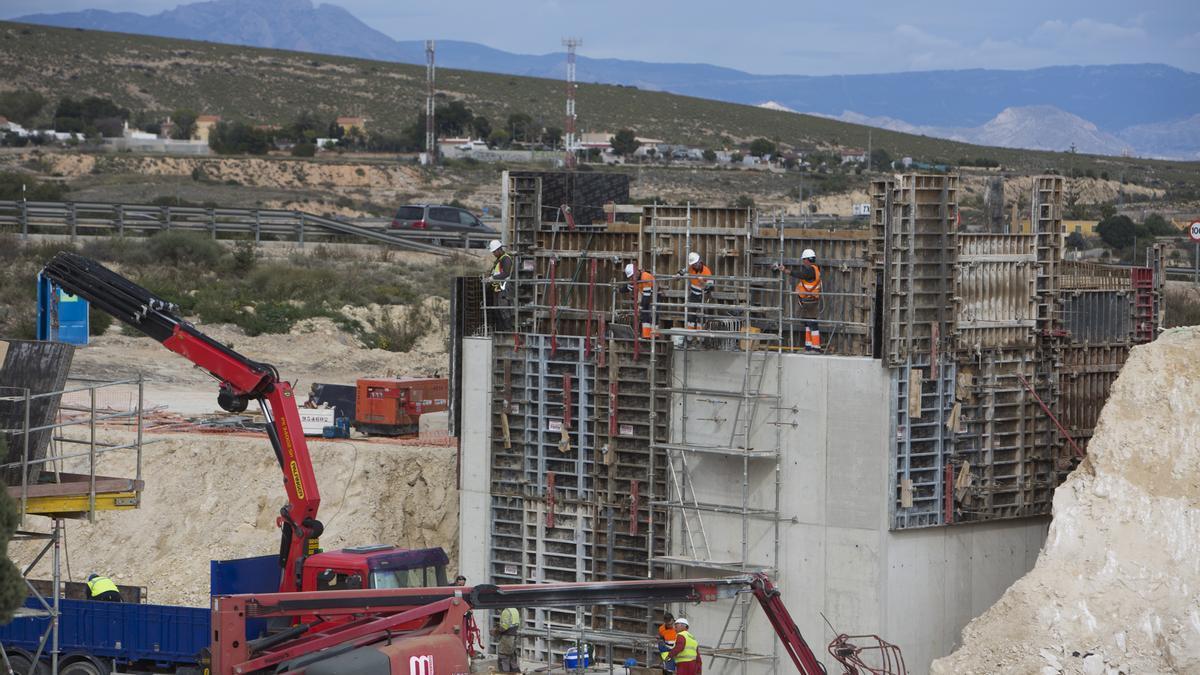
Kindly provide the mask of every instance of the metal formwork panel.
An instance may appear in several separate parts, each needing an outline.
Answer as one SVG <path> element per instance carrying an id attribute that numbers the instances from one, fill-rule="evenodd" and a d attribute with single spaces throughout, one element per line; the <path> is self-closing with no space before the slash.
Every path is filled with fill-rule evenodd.
<path id="1" fill-rule="evenodd" d="M 969 352 L 998 347 L 1033 347 L 1036 337 L 1034 331 L 1037 315 L 1036 280 L 1036 263 L 1033 235 L 959 234 L 959 246 L 955 280 L 956 323 L 955 344 L 957 349 Z"/>
<path id="2" fill-rule="evenodd" d="M 755 273 L 762 276 L 776 274 L 770 270 L 770 265 L 780 261 L 789 266 L 798 265 L 804 249 L 813 249 L 822 274 L 822 294 L 819 311 L 823 344 L 827 354 L 869 356 L 873 353 L 873 330 L 876 308 L 877 275 L 872 260 L 873 241 L 868 231 L 841 231 L 784 229 L 782 242 L 777 229 L 762 227 L 755 242 L 755 254 L 752 259 Z M 781 274 L 780 291 L 758 294 L 753 303 L 765 306 L 774 306 L 785 301 L 783 336 L 786 344 L 796 345 L 795 340 L 788 340 L 791 331 L 797 331 L 802 347 L 804 322 L 796 317 L 790 284 Z"/>
<path id="3" fill-rule="evenodd" d="M 1085 345 L 1128 344 L 1132 341 L 1134 308 L 1132 291 L 1124 290 L 1115 291 L 1101 290 L 1073 290 L 1061 292 L 1059 305 L 1061 316 L 1060 324 L 1067 333 L 1069 342 L 1074 345 Z"/>
<path id="4" fill-rule="evenodd" d="M 970 522 L 1045 514 L 1050 512 L 1053 491 L 1065 473 L 1065 449 L 1052 422 L 1036 399 L 1054 411 L 1058 397 L 1058 381 L 1051 362 L 1044 361 L 1036 349 L 995 349 L 984 351 L 958 364 L 955 401 L 960 410 L 955 421 L 956 470 L 965 474 L 956 484 L 955 505 L 957 522 Z"/>
<path id="5" fill-rule="evenodd" d="M 892 530 L 945 525 L 945 469 L 954 451 L 954 436 L 947 425 L 954 410 L 956 372 L 954 361 L 944 354 L 939 357 L 935 372 L 926 356 L 913 358 L 900 367 L 892 369 L 892 399 L 895 403 L 891 452 L 895 471 L 891 474 L 890 507 Z"/>
<path id="6" fill-rule="evenodd" d="M 518 344 L 510 336 L 498 337 L 493 364 L 490 582 L 501 583 L 646 579 L 654 575 L 649 559 L 666 551 L 665 538 L 654 536 L 650 520 L 669 517 L 663 509 L 650 507 L 654 495 L 665 493 L 665 464 L 651 452 L 649 438 L 653 430 L 665 438 L 668 416 L 653 418 L 650 392 L 651 368 L 646 353 L 634 360 L 631 341 L 609 339 L 603 352 L 586 353 L 584 338 L 527 333 Z M 650 629 L 650 609 L 633 604 L 597 610 L 540 609 L 525 613 L 525 630 L 537 638 L 525 642 L 527 658 L 555 662 L 571 644 L 563 635 L 574 630 L 602 630 L 643 634 Z M 630 647 L 615 650 L 621 658 L 635 654 Z M 666 383 L 666 366 L 657 368 L 659 379 Z"/>
<path id="7" fill-rule="evenodd" d="M 1127 269 L 1077 261 L 1064 261 L 1060 263 L 1059 286 L 1060 291 L 1075 290 L 1129 290 L 1131 286 L 1131 279 Z"/>
<path id="8" fill-rule="evenodd" d="M 1032 230 L 1036 239 L 1036 249 L 1038 268 L 1037 294 L 1039 301 L 1038 330 L 1044 334 L 1051 334 L 1059 330 L 1058 313 L 1058 298 L 1064 229 L 1063 222 L 1063 193 L 1064 181 L 1062 177 L 1050 175 L 1034 177 L 1031 206 Z"/>
<path id="9" fill-rule="evenodd" d="M 1092 435 L 1101 410 L 1118 375 L 1128 355 L 1128 346 L 1124 345 L 1065 346 L 1060 353 L 1058 368 L 1060 396 L 1060 421 L 1072 437 L 1081 447 L 1085 447 Z"/>
<path id="10" fill-rule="evenodd" d="M 884 242 L 886 267 L 884 271 L 886 362 L 893 366 L 904 364 L 910 357 L 935 351 L 938 338 L 948 336 L 953 328 L 953 279 L 957 248 L 958 215 L 957 206 L 957 176 L 911 174 L 900 176 L 893 190 L 891 216 L 887 221 Z"/>

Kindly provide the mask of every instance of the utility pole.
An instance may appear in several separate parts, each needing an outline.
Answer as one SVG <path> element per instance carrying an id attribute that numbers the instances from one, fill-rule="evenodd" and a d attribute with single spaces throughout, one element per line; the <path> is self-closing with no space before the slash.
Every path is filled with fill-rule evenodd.
<path id="1" fill-rule="evenodd" d="M 577 145 L 576 132 L 576 88 L 576 48 L 582 44 L 582 40 L 578 38 L 564 38 L 561 43 L 567 48 L 566 93 L 566 111 L 564 123 L 564 163 L 567 168 L 574 168 L 576 164 L 575 149 Z"/>
<path id="2" fill-rule="evenodd" d="M 867 166 L 867 170 L 868 174 L 872 171 L 872 152 L 873 130 L 869 128 L 868 131 Z"/>
<path id="3" fill-rule="evenodd" d="M 437 145 L 435 119 L 434 115 L 435 105 L 435 40 L 426 40 L 427 80 L 426 123 L 425 147 L 426 151 L 427 163 L 432 165 L 437 163 Z"/>

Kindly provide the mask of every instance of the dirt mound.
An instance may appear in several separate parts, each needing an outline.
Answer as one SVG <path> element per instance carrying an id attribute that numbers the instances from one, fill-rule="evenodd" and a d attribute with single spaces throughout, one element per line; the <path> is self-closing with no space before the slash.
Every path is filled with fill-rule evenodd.
<path id="1" fill-rule="evenodd" d="M 963 629 L 963 647 L 933 664 L 932 673 L 1088 673 L 1200 673 L 1200 501 L 1200 327 L 1167 330 L 1156 342 L 1133 349 L 1103 411 L 1086 460 L 1055 492 L 1053 519 L 1045 546 L 1034 569 L 1015 583 L 994 606 Z"/>
<path id="2" fill-rule="evenodd" d="M 95 524 L 71 522 L 67 528 L 67 549 L 72 580 L 82 581 L 91 570 L 109 574 L 120 583 L 148 586 L 150 602 L 208 606 L 209 560 L 277 553 L 279 535 L 274 521 L 286 498 L 267 438 L 209 434 L 147 435 L 144 459 L 146 487 L 141 508 L 134 511 L 100 513 Z M 386 542 L 407 547 L 442 546 L 455 561 L 458 521 L 454 449 L 310 440 L 309 445 L 323 497 L 321 516 L 327 531 L 321 542 L 325 549 Z M 103 457 L 99 472 L 106 475 L 134 476 L 134 456 L 129 450 Z M 32 560 L 36 547 L 25 544 L 11 547 L 13 559 L 22 567 Z M 105 440 L 129 442 L 131 434 L 106 433 Z M 44 518 L 31 517 L 27 525 L 45 531 L 47 524 Z M 33 576 L 49 579 L 50 568 L 42 561 Z"/>

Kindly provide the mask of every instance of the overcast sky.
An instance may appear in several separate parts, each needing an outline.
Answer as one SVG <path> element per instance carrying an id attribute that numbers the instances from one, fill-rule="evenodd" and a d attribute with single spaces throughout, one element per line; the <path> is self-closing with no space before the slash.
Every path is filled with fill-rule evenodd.
<path id="1" fill-rule="evenodd" d="M 975 67 L 1015 69 L 1069 64 L 1164 63 L 1200 73 L 1200 0 L 999 0 L 839 1 L 781 0 L 463 0 L 339 0 L 335 2 L 385 34 L 400 40 L 435 38 L 473 41 L 520 54 L 561 51 L 561 38 L 570 34 L 584 39 L 581 55 L 661 62 L 705 62 L 763 74 L 844 74 Z M 31 13 L 70 11 L 92 8 L 153 14 L 180 4 L 175 0 L 0 0 L 0 16 L 8 18 Z"/>

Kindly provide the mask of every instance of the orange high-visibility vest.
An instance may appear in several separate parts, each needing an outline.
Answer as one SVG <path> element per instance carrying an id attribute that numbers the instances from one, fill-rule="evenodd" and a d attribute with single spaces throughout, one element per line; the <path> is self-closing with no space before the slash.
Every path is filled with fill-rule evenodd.
<path id="1" fill-rule="evenodd" d="M 691 265 L 687 269 L 688 275 L 693 275 L 690 279 L 690 284 L 694 290 L 698 291 L 703 290 L 706 286 L 710 286 L 714 282 L 709 278 L 712 274 L 711 269 L 706 265 L 701 264 L 701 270 L 697 272 Z"/>
<path id="2" fill-rule="evenodd" d="M 652 295 L 655 278 L 650 272 L 642 270 L 640 279 L 635 285 L 636 290 L 643 298 L 647 298 Z"/>
<path id="3" fill-rule="evenodd" d="M 819 299 L 821 291 L 821 273 L 820 268 L 813 263 L 812 267 L 814 271 L 814 278 L 811 282 L 799 278 L 794 290 L 801 302 L 814 302 Z"/>

